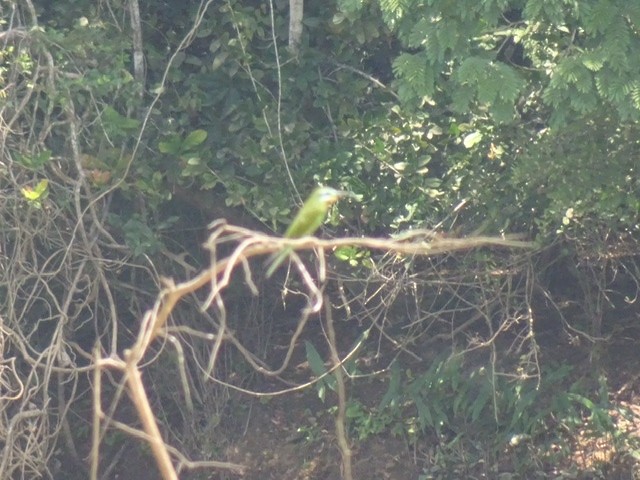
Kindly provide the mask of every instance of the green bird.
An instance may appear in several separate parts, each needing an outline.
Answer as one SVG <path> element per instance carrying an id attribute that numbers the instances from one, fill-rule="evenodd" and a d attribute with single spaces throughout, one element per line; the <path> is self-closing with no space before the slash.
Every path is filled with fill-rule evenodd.
<path id="1" fill-rule="evenodd" d="M 317 187 L 311 194 L 300 209 L 289 226 L 284 235 L 285 238 L 299 238 L 312 235 L 323 223 L 330 207 L 341 198 L 355 195 L 350 192 L 337 190 L 329 187 Z M 276 254 L 270 264 L 265 274 L 268 279 L 290 254 L 292 249 L 288 248 Z"/>

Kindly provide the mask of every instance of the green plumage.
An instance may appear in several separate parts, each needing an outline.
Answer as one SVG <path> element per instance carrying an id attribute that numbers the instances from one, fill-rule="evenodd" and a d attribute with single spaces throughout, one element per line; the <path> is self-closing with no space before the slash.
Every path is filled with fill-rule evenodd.
<path id="1" fill-rule="evenodd" d="M 299 238 L 311 235 L 322 225 L 329 209 L 336 201 L 345 196 L 351 195 L 350 192 L 341 191 L 328 187 L 319 187 L 314 190 L 305 202 L 294 218 L 284 235 L 285 238 Z M 287 248 L 276 255 L 266 271 L 266 278 L 270 277 L 275 271 L 292 252 L 292 248 Z"/>

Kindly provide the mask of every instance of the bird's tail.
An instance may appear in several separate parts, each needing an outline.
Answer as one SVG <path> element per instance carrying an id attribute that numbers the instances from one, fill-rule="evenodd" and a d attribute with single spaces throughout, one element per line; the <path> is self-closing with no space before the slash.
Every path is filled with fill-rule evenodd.
<path id="1" fill-rule="evenodd" d="M 269 258 L 265 261 L 265 265 L 267 269 L 265 275 L 266 278 L 270 278 L 273 274 L 282 264 L 286 260 L 290 254 L 292 250 L 290 249 L 286 249 L 279 252 L 277 252 L 268 257 Z"/>

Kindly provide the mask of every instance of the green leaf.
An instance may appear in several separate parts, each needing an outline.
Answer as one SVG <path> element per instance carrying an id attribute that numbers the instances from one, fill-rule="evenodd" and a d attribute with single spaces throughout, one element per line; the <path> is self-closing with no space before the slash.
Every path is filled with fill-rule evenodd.
<path id="1" fill-rule="evenodd" d="M 305 341 L 306 356 L 310 367 L 314 374 L 319 377 L 323 375 L 327 372 L 323 361 L 319 353 L 313 345 L 313 344 L 308 341 Z"/>
<path id="2" fill-rule="evenodd" d="M 113 127 L 116 127 L 122 130 L 135 130 L 139 127 L 140 123 L 137 119 L 134 119 L 126 117 L 117 112 L 113 107 L 107 106 L 103 112 L 103 121 Z"/>
<path id="3" fill-rule="evenodd" d="M 22 165 L 28 168 L 36 170 L 44 166 L 50 159 L 52 154 L 50 150 L 44 150 L 34 155 L 20 154 L 15 154 L 15 160 Z"/>
<path id="4" fill-rule="evenodd" d="M 206 131 L 201 129 L 199 129 L 190 133 L 185 139 L 182 145 L 183 150 L 187 150 L 199 145 L 205 141 L 208 135 Z"/>
<path id="5" fill-rule="evenodd" d="M 182 141 L 177 136 L 172 136 L 169 140 L 165 141 L 159 141 L 158 148 L 161 153 L 177 155 L 181 152 Z"/>
<path id="6" fill-rule="evenodd" d="M 21 192 L 24 198 L 30 202 L 38 202 L 44 197 L 47 192 L 48 186 L 48 179 L 42 179 L 34 188 L 26 187 L 21 189 Z"/>
<path id="7" fill-rule="evenodd" d="M 427 405 L 423 400 L 419 394 L 411 396 L 414 403 L 418 412 L 418 420 L 423 430 L 427 427 L 435 428 L 434 420 L 430 409 Z"/>
<path id="8" fill-rule="evenodd" d="M 353 14 L 361 10 L 363 6 L 363 0 L 339 0 L 339 6 L 340 10 L 347 14 Z"/>
<path id="9" fill-rule="evenodd" d="M 476 131 L 466 135 L 463 140 L 463 144 L 467 149 L 471 149 L 481 141 L 483 137 L 482 133 Z"/>
<path id="10" fill-rule="evenodd" d="M 324 382 L 320 382 L 317 386 L 317 392 L 318 396 L 322 402 L 324 402 L 326 397 L 326 385 Z"/>
<path id="11" fill-rule="evenodd" d="M 387 391 L 379 403 L 378 408 L 381 410 L 390 405 L 395 406 L 399 398 L 402 373 L 402 369 L 398 360 L 393 362 L 391 369 L 391 374 L 389 384 Z"/>
<path id="12" fill-rule="evenodd" d="M 486 384 L 480 391 L 480 392 L 472 404 L 471 419 L 472 422 L 476 422 L 484 409 L 488 403 L 491 397 L 492 393 L 491 389 L 489 388 L 489 384 Z"/>

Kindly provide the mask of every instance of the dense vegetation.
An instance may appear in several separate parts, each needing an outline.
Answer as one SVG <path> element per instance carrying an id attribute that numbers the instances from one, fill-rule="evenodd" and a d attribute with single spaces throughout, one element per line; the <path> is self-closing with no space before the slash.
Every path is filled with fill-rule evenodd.
<path id="1" fill-rule="evenodd" d="M 122 395 L 132 345 L 142 345 L 143 334 L 176 283 L 213 269 L 247 232 L 223 233 L 203 248 L 216 218 L 260 232 L 282 232 L 306 194 L 318 183 L 352 191 L 363 200 L 341 202 L 331 210 L 323 235 L 426 240 L 432 242 L 438 255 L 410 256 L 346 246 L 329 256 L 327 281 L 314 273 L 312 256 L 301 256 L 312 275 L 299 277 L 294 261 L 290 277 L 264 283 L 261 259 L 236 264 L 230 286 L 218 293 L 214 280 L 179 304 L 165 336 L 146 345 L 138 366 L 162 426 L 162 439 L 182 451 L 171 458 L 192 475 L 234 471 L 230 465 L 190 464 L 186 459 L 245 461 L 224 450 L 239 439 L 222 431 L 242 432 L 250 401 L 246 391 L 271 393 L 306 380 L 290 362 L 304 363 L 317 380 L 304 391 L 325 401 L 302 418 L 289 419 L 309 445 L 320 445 L 321 417 L 337 417 L 344 478 L 350 480 L 349 443 L 395 437 L 412 447 L 434 445 L 410 457 L 418 478 L 462 478 L 478 474 L 533 478 L 612 468 L 626 462 L 637 446 L 618 426 L 613 391 L 633 391 L 621 378 L 608 380 L 608 344 L 626 338 L 627 318 L 637 318 L 640 222 L 640 4 L 618 0 L 335 0 L 305 4 L 300 44 L 289 45 L 289 3 L 283 0 L 167 1 L 21 0 L 1 4 L 0 63 L 0 317 L 2 478 L 70 478 L 75 470 L 81 479 L 115 467 L 121 442 L 141 445 L 123 434 L 136 411 Z M 615 446 L 602 462 L 576 461 L 569 444 L 585 445 L 585 430 Z M 530 240 L 536 248 L 523 249 L 451 247 L 446 240 L 481 237 Z M 305 322 L 316 313 L 327 322 L 324 299 L 346 323 L 319 329 Z M 554 355 L 560 337 L 575 347 L 579 360 Z M 95 367 L 102 371 L 103 414 L 93 415 L 100 400 Z M 291 341 L 293 358 L 282 359 L 281 345 Z M 131 451 L 153 464 L 143 447 Z M 325 369 L 347 356 L 343 369 Z M 128 478 L 144 478 L 129 468 Z"/>

